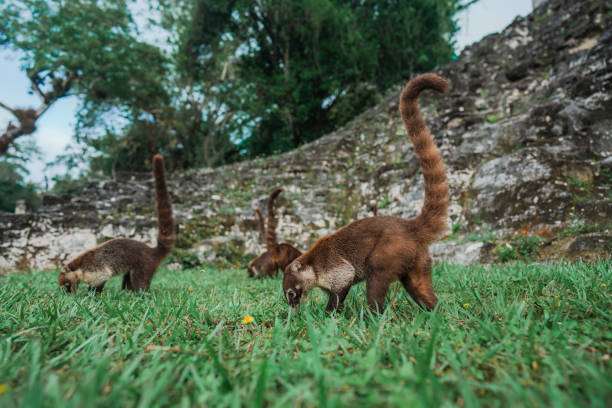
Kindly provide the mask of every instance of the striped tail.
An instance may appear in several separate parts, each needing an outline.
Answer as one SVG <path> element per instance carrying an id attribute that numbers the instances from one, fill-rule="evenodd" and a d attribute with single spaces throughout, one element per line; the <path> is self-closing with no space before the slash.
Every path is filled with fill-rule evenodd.
<path id="1" fill-rule="evenodd" d="M 258 217 L 258 224 L 260 235 L 260 241 L 261 243 L 265 243 L 265 238 L 266 234 L 263 216 L 260 209 L 256 207 L 255 211 Z"/>
<path id="2" fill-rule="evenodd" d="M 413 144 L 414 151 L 419 161 L 424 178 L 425 188 L 425 198 L 421 213 L 415 218 L 419 240 L 428 245 L 439 239 L 446 230 L 447 226 L 446 222 L 449 203 L 449 188 L 445 168 L 439 151 L 421 114 L 418 104 L 418 96 L 423 90 L 430 89 L 443 93 L 448 92 L 449 86 L 446 80 L 437 75 L 429 73 L 417 76 L 407 83 L 400 96 L 400 111 L 405 128 Z"/>
<path id="3" fill-rule="evenodd" d="M 155 196 L 157 209 L 158 225 L 157 245 L 155 251 L 158 263 L 172 250 L 174 239 L 174 225 L 170 197 L 167 187 L 163 157 L 158 154 L 153 157 L 153 173 L 155 189 Z"/>
<path id="4" fill-rule="evenodd" d="M 284 192 L 284 188 L 276 188 L 270 195 L 267 203 L 268 219 L 268 223 L 266 235 L 266 243 L 267 251 L 274 255 L 277 251 L 278 246 L 276 234 L 276 220 L 274 212 L 274 201 L 283 190 Z"/>

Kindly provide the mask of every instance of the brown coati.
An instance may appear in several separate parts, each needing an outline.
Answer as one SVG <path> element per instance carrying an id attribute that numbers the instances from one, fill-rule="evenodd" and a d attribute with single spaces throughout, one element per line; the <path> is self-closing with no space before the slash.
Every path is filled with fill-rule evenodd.
<path id="1" fill-rule="evenodd" d="M 449 189 L 444 164 L 418 107 L 417 97 L 424 89 L 432 89 L 444 93 L 449 89 L 448 83 L 442 78 L 434 74 L 422 74 L 407 83 L 401 94 L 399 110 L 406 130 L 410 138 L 421 167 L 425 183 L 425 198 L 421 212 L 416 218 L 408 220 L 393 216 L 377 216 L 358 220 L 318 240 L 312 248 L 294 260 L 284 271 L 283 290 L 290 307 L 299 307 L 301 299 L 314 287 L 320 287 L 329 293 L 327 311 L 343 309 L 343 303 L 352 285 L 365 280 L 368 304 L 373 311 L 382 311 L 389 285 L 399 279 L 412 298 L 420 305 L 430 310 L 438 303 L 431 282 L 431 259 L 429 255 L 428 246 L 439 238 L 446 229 L 446 221 L 449 202 Z"/>
<path id="2" fill-rule="evenodd" d="M 278 244 L 276 234 L 276 220 L 274 212 L 274 201 L 285 188 L 276 188 L 270 195 L 267 202 L 268 222 L 267 231 L 264 233 L 267 251 L 251 261 L 248 266 L 248 272 L 249 276 L 275 276 L 279 267 L 282 271 L 292 261 L 302 253 L 289 244 L 285 243 Z M 260 222 L 260 233 L 261 235 L 263 221 L 261 214 L 257 209 Z"/>
<path id="3" fill-rule="evenodd" d="M 161 155 L 154 155 L 153 160 L 153 172 L 158 223 L 157 247 L 151 248 L 143 243 L 132 239 L 120 238 L 113 239 L 82 253 L 67 263 L 61 271 L 58 278 L 59 286 L 71 293 L 75 293 L 80 282 L 86 282 L 92 291 L 101 292 L 107 280 L 113 276 L 123 275 L 122 289 L 139 290 L 148 290 L 157 268 L 162 261 L 172 248 L 174 240 L 174 224 L 169 193 L 167 189 L 163 159 Z"/>

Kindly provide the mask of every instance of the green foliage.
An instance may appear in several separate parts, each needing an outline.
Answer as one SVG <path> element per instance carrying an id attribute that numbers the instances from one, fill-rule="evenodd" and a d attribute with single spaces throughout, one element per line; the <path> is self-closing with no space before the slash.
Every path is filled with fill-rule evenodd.
<path id="1" fill-rule="evenodd" d="M 516 238 L 515 241 L 517 244 L 517 250 L 522 259 L 531 260 L 537 253 L 539 249 L 544 242 L 543 238 L 539 236 L 530 236 L 524 235 Z"/>
<path id="2" fill-rule="evenodd" d="M 40 204 L 40 198 L 37 193 L 35 184 L 25 182 L 22 174 L 25 170 L 22 166 L 2 159 L 0 162 L 0 211 L 14 212 L 17 200 L 24 200 L 36 209 Z"/>
<path id="3" fill-rule="evenodd" d="M 451 230 L 451 234 L 454 235 L 458 234 L 459 231 L 462 225 L 462 222 L 460 221 L 455 222 L 457 223 L 453 223 Z"/>
<path id="4" fill-rule="evenodd" d="M 502 262 L 506 262 L 514 260 L 519 260 L 530 261 L 534 259 L 544 241 L 544 239 L 536 235 L 532 236 L 528 235 L 515 235 L 510 242 L 497 245 L 495 252 L 498 258 Z"/>
<path id="5" fill-rule="evenodd" d="M 453 47 L 450 39 L 457 29 L 453 17 L 459 6 L 459 0 L 418 0 L 410 2 L 393 2 L 374 0 L 357 3 L 326 0 L 295 1 L 281 0 L 267 0 L 262 2 L 236 1 L 235 34 L 244 50 L 239 56 L 240 80 L 244 87 L 252 89 L 252 98 L 245 100 L 241 107 L 254 122 L 251 136 L 242 143 L 249 155 L 267 154 L 277 151 L 284 151 L 313 140 L 343 124 L 376 101 L 377 94 L 391 85 L 400 83 L 415 72 L 425 71 L 450 60 L 453 54 Z"/>
<path id="6" fill-rule="evenodd" d="M 42 109 L 46 110 L 50 104 L 66 96 L 77 95 L 81 97 L 82 106 L 79 112 L 79 131 L 82 138 L 88 142 L 87 129 L 103 122 L 104 114 L 114 109 L 118 109 L 135 117 L 167 105 L 168 99 L 164 84 L 167 75 L 166 61 L 159 48 L 136 40 L 134 24 L 125 0 L 107 0 L 103 2 L 92 0 L 34 0 L 25 2 L 16 0 L 0 0 L 0 45 L 18 50 L 23 54 L 21 63 L 31 82 L 33 90 L 42 98 Z"/>
<path id="7" fill-rule="evenodd" d="M 174 34 L 172 61 L 176 76 L 172 78 L 178 91 L 171 104 L 174 113 L 158 123 L 165 123 L 168 140 L 160 142 L 171 154 L 175 169 L 199 165 L 215 165 L 249 157 L 285 151 L 317 138 L 345 123 L 367 107 L 379 100 L 382 91 L 417 72 L 426 70 L 450 60 L 453 53 L 451 39 L 456 27 L 453 17 L 456 11 L 470 3 L 457 0 L 419 0 L 410 3 L 373 0 L 360 3 L 325 0 L 266 0 L 259 2 L 242 0 L 224 1 L 216 0 L 178 1 L 160 0 L 163 27 Z M 126 132 L 119 137 L 140 143 Z M 140 160 L 120 160 L 119 163 L 140 163 Z M 182 120 L 173 118 L 183 112 Z M 180 131 L 181 123 L 187 129 Z"/>
<path id="8" fill-rule="evenodd" d="M 499 115 L 497 114 L 488 114 L 486 117 L 487 122 L 492 123 L 492 124 L 497 122 L 499 119 Z"/>
<path id="9" fill-rule="evenodd" d="M 611 227 L 609 226 L 607 227 L 603 225 L 597 224 L 587 224 L 580 222 L 574 222 L 559 233 L 558 236 L 560 238 L 573 237 L 589 233 L 598 232 L 602 232 Z"/>
<path id="10" fill-rule="evenodd" d="M 588 190 L 591 188 L 591 184 L 588 181 L 577 178 L 566 177 L 566 182 L 572 186 L 583 189 Z"/>
<path id="11" fill-rule="evenodd" d="M 434 285 L 441 302 L 434 313 L 420 310 L 398 283 L 391 285 L 387 308 L 381 316 L 369 315 L 363 283 L 353 287 L 347 298 L 345 314 L 325 314 L 327 295 L 314 289 L 303 304 L 301 319 L 289 317 L 278 279 L 247 279 L 245 271 L 210 268 L 181 271 L 158 271 L 150 293 L 142 294 L 120 291 L 121 278 L 112 278 L 101 295 L 90 295 L 82 286 L 75 297 L 59 292 L 55 273 L 9 274 L 1 277 L 0 294 L 0 384 L 7 387 L 0 397 L 0 406 L 96 407 L 143 406 L 257 406 L 349 406 L 430 407 L 463 405 L 468 407 L 605 406 L 612 398 L 606 355 L 610 350 L 609 309 L 612 266 L 609 260 L 591 264 L 569 263 L 542 265 L 515 264 L 465 267 L 443 265 L 433 268 Z M 255 320 L 251 323 L 241 323 L 247 314 Z"/>
<path id="12" fill-rule="evenodd" d="M 29 77 L 44 93 L 58 84 L 66 84 L 58 98 L 76 94 L 84 97 L 77 127 L 77 141 L 86 143 L 84 151 L 74 152 L 67 160 L 77 158 L 91 163 L 91 170 L 109 175 L 118 170 L 149 171 L 151 157 L 156 151 L 164 154 L 169 170 L 214 166 L 250 157 L 285 151 L 317 138 L 345 123 L 378 100 L 387 87 L 400 83 L 415 73 L 431 69 L 450 60 L 453 55 L 452 35 L 456 32 L 455 12 L 473 2 L 461 0 L 415 0 L 410 2 L 307 0 L 267 0 L 256 2 L 244 0 L 157 0 L 150 5 L 161 13 L 160 27 L 168 31 L 169 48 L 165 54 L 156 46 L 137 41 L 135 25 L 125 0 L 78 0 L 69 2 L 61 0 L 0 0 L 0 44 L 21 50 L 25 55 L 22 62 Z"/>
<path id="13" fill-rule="evenodd" d="M 65 194 L 78 195 L 82 192 L 85 187 L 87 183 L 87 179 L 83 177 L 79 177 L 75 178 L 68 174 L 63 175 L 58 175 L 53 177 L 53 186 L 50 191 L 55 194 Z"/>
<path id="14" fill-rule="evenodd" d="M 500 262 L 507 262 L 518 259 L 518 253 L 515 247 L 508 243 L 503 244 L 496 245 L 495 252 Z"/>
<path id="15" fill-rule="evenodd" d="M 168 263 L 176 263 L 180 264 L 184 268 L 193 268 L 199 266 L 200 262 L 196 254 L 189 250 L 184 248 L 177 248 L 179 247 L 173 249 L 170 255 Z"/>
<path id="16" fill-rule="evenodd" d="M 388 207 L 391 203 L 391 201 L 389 197 L 387 196 L 385 196 L 382 201 L 377 204 L 378 209 L 383 209 Z"/>

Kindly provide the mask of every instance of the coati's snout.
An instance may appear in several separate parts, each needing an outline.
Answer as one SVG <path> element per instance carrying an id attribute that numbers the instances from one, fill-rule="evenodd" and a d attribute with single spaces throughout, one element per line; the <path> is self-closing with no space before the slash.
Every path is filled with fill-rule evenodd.
<path id="1" fill-rule="evenodd" d="M 58 284 L 60 288 L 71 294 L 75 294 L 78 286 L 78 280 L 75 272 L 70 270 L 67 267 L 63 268 L 58 277 Z"/>
<path id="2" fill-rule="evenodd" d="M 300 284 L 298 280 L 294 274 L 290 273 L 285 273 L 283 280 L 283 290 L 284 294 L 289 306 L 294 307 L 299 306 L 300 301 L 302 296 L 302 289 Z"/>
<path id="3" fill-rule="evenodd" d="M 299 306 L 302 294 L 299 290 L 297 291 L 292 288 L 290 288 L 285 291 L 285 296 L 289 305 L 293 307 Z"/>
<path id="4" fill-rule="evenodd" d="M 302 265 L 302 263 L 296 260 L 288 265 L 285 269 L 283 280 L 283 291 L 286 299 L 290 307 L 295 307 L 299 314 L 301 299 L 306 296 L 313 285 L 312 278 L 312 271 L 311 267 Z"/>

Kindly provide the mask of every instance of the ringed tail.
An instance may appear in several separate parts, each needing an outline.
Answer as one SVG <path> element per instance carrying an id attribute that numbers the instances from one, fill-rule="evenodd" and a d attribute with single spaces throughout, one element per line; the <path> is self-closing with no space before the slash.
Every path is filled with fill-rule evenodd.
<path id="1" fill-rule="evenodd" d="M 170 252 L 173 246 L 174 238 L 174 221 L 172 216 L 172 212 L 170 196 L 167 187 L 163 157 L 157 153 L 153 158 L 153 172 L 158 223 L 158 228 L 157 245 L 155 249 L 156 255 L 159 262 Z"/>
<path id="2" fill-rule="evenodd" d="M 274 212 L 274 201 L 283 190 L 285 189 L 281 187 L 274 190 L 270 195 L 267 202 L 268 220 L 266 235 L 266 243 L 267 251 L 272 254 L 276 253 L 278 246 L 276 234 L 276 220 Z"/>
<path id="3" fill-rule="evenodd" d="M 449 204 L 449 189 L 445 167 L 438 149 L 423 118 L 418 105 L 418 97 L 421 92 L 427 89 L 431 89 L 441 93 L 448 93 L 449 85 L 445 79 L 435 74 L 428 73 L 419 75 L 408 82 L 401 93 L 399 108 L 404 126 L 413 144 L 415 154 L 419 161 L 423 173 L 425 188 L 425 198 L 420 214 L 415 218 L 419 239 L 428 245 L 439 239 L 446 230 L 447 226 L 446 222 Z"/>
<path id="4" fill-rule="evenodd" d="M 258 224 L 260 235 L 260 241 L 261 243 L 265 243 L 265 238 L 266 234 L 263 216 L 260 209 L 256 207 L 255 211 L 258 217 Z"/>

